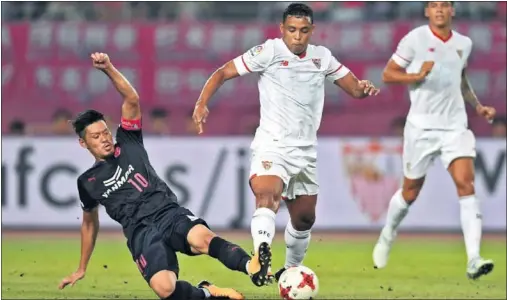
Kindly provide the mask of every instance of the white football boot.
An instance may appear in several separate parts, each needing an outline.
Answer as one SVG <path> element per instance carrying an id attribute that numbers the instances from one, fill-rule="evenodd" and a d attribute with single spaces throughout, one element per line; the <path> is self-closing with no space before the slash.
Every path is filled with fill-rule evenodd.
<path id="1" fill-rule="evenodd" d="M 484 259 L 479 257 L 474 259 L 470 260 L 467 266 L 467 275 L 469 279 L 471 279 L 475 280 L 482 276 L 482 275 L 486 275 L 490 273 L 493 269 L 494 268 L 494 264 L 492 260 L 486 259 Z"/>
<path id="2" fill-rule="evenodd" d="M 373 256 L 374 268 L 378 269 L 383 268 L 386 266 L 389 258 L 389 254 L 393 243 L 397 236 L 397 232 L 392 230 L 386 229 L 385 226 L 382 230 L 378 240 L 374 248 L 373 252 Z"/>

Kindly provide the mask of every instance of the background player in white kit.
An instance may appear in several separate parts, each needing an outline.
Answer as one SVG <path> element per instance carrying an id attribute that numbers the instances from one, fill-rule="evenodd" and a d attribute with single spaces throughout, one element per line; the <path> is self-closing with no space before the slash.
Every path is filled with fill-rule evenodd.
<path id="1" fill-rule="evenodd" d="M 256 253 L 262 243 L 271 244 L 275 233 L 275 218 L 282 196 L 286 201 L 291 220 L 288 223 L 285 232 L 285 241 L 287 245 L 285 267 L 301 265 L 310 240 L 310 231 L 315 221 L 315 207 L 317 200 L 318 188 L 316 166 L 317 159 L 316 154 L 317 131 L 321 121 L 324 99 L 324 86 L 326 78 L 355 98 L 363 98 L 380 92 L 367 80 L 359 80 L 331 54 L 327 48 L 308 44 L 314 28 L 312 10 L 304 4 L 290 4 L 284 12 L 280 30 L 283 38 L 269 39 L 263 44 L 255 47 L 218 69 L 207 81 L 197 102 L 193 117 L 200 133 L 208 115 L 207 103 L 219 87 L 227 80 L 250 73 L 260 73 L 258 84 L 261 107 L 261 116 L 260 123 L 251 146 L 253 152 L 251 162 L 250 185 L 256 198 L 256 209 L 251 222 L 251 232 Z M 284 268 L 274 276 L 278 279 Z"/>
<path id="2" fill-rule="evenodd" d="M 472 105 L 480 115 L 492 122 L 495 115 L 495 109 L 481 105 L 474 93 L 465 74 L 467 63 L 472 47 L 472 41 L 467 37 L 451 30 L 451 22 L 454 11 L 452 2 L 428 2 L 424 13 L 429 19 L 429 24 L 414 29 L 401 40 L 396 51 L 384 70 L 383 81 L 389 84 L 409 84 L 411 106 L 404 131 L 403 167 L 405 176 L 402 189 L 396 192 L 390 202 L 386 218 L 386 222 L 373 252 L 374 265 L 378 268 L 386 267 L 390 250 L 400 223 L 406 215 L 410 206 L 416 199 L 423 185 L 426 173 L 435 158 L 439 156 L 444 166 L 449 172 L 456 186 L 460 200 L 461 222 L 468 259 L 467 274 L 469 278 L 475 279 L 493 270 L 493 261 L 480 258 L 480 246 L 482 225 L 479 199 L 475 196 L 474 179 L 475 138 L 468 128 L 465 101 Z"/>

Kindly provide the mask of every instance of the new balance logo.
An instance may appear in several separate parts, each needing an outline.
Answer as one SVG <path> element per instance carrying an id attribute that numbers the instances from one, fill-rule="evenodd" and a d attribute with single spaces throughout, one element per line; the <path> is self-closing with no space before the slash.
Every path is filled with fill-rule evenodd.
<path id="1" fill-rule="evenodd" d="M 127 170 L 123 176 L 121 175 L 122 171 L 122 168 L 118 166 L 114 175 L 109 179 L 103 182 L 106 187 L 110 186 L 105 193 L 101 194 L 104 198 L 108 198 L 111 193 L 117 190 L 126 182 L 127 182 L 129 176 L 134 170 L 133 166 L 131 165 L 130 164 Z"/>

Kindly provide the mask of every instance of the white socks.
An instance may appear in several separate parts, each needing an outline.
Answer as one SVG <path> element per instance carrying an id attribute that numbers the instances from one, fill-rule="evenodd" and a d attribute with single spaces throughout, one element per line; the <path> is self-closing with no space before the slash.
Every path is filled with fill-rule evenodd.
<path id="1" fill-rule="evenodd" d="M 252 218 L 251 225 L 251 232 L 253 240 L 254 247 L 254 251 L 257 252 L 261 243 L 266 242 L 271 245 L 274 237 L 275 231 L 275 218 L 276 214 L 271 210 L 267 208 L 258 208 L 254 213 Z"/>
<path id="2" fill-rule="evenodd" d="M 402 191 L 400 188 L 393 196 L 390 201 L 387 213 L 385 227 L 384 225 L 384 230 L 387 230 L 390 235 L 397 229 L 401 222 L 407 214 L 409 209 L 409 206 L 402 196 Z"/>
<path id="3" fill-rule="evenodd" d="M 461 197 L 459 203 L 460 201 L 460 212 L 461 224 L 467 253 L 468 261 L 480 257 L 480 247 L 482 231 L 482 216 L 480 208 L 480 202 L 478 198 L 474 195 L 469 196 Z"/>
<path id="4" fill-rule="evenodd" d="M 302 231 L 298 231 L 294 229 L 290 220 L 289 221 L 285 230 L 285 234 L 284 234 L 286 246 L 286 256 L 285 265 L 284 265 L 286 269 L 290 267 L 297 266 L 301 265 L 305 256 L 310 241 L 311 235 L 311 230 Z"/>
<path id="5" fill-rule="evenodd" d="M 469 196 L 461 197 L 459 201 L 460 203 L 460 213 L 461 225 L 464 237 L 468 261 L 480 257 L 480 247 L 482 232 L 482 216 L 480 208 L 480 201 L 474 194 Z M 393 196 L 390 202 L 386 218 L 386 222 L 383 231 L 390 236 L 394 233 L 408 212 L 409 206 L 403 198 L 400 188 Z"/>

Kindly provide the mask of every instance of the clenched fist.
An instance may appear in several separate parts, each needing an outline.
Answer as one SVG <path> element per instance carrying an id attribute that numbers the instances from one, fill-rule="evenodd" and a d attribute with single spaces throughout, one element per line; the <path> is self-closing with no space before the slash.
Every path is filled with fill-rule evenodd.
<path id="1" fill-rule="evenodd" d="M 100 53 L 96 52 L 92 54 L 91 55 L 91 56 L 93 64 L 94 67 L 100 70 L 105 70 L 111 67 L 112 65 L 110 59 L 108 55 L 104 53 Z"/>
<path id="2" fill-rule="evenodd" d="M 425 61 L 421 67 L 419 74 L 418 72 L 419 81 L 421 81 L 425 79 L 428 76 L 432 69 L 434 65 L 434 62 L 432 61 Z"/>

